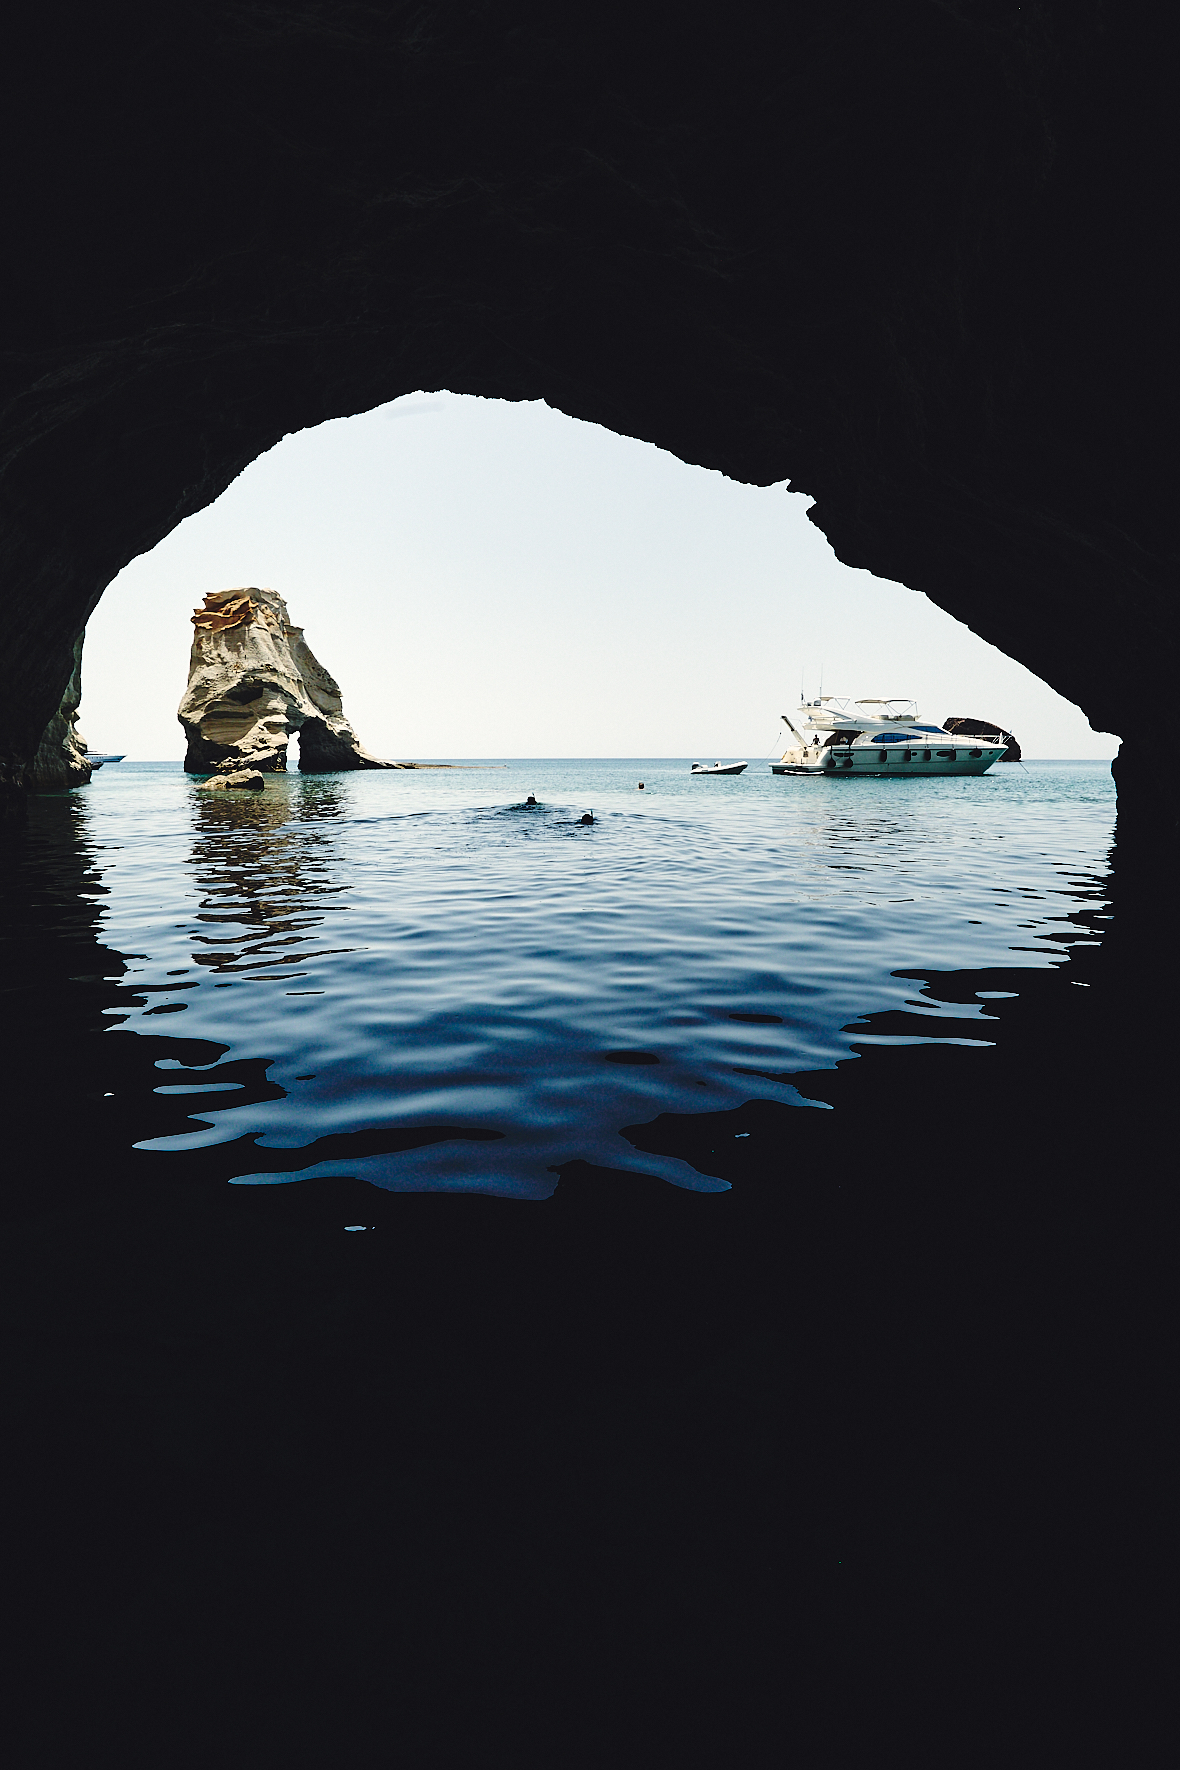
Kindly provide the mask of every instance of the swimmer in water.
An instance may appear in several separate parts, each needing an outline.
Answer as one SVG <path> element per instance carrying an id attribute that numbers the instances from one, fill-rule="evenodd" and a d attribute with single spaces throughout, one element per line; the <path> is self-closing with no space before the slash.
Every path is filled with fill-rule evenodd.
<path id="1" fill-rule="evenodd" d="M 537 801 L 534 795 L 530 794 L 525 803 L 530 806 L 536 806 Z"/>
<path id="2" fill-rule="evenodd" d="M 592 813 L 589 812 L 582 815 L 579 821 L 581 825 L 592 825 L 595 821 Z"/>

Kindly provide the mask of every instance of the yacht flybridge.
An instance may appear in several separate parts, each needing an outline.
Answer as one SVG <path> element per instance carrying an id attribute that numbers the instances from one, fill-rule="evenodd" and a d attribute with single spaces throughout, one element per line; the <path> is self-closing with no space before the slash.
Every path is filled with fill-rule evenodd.
<path id="1" fill-rule="evenodd" d="M 1006 743 L 954 736 L 943 727 L 920 722 L 916 702 L 903 698 L 854 700 L 843 697 L 825 696 L 799 706 L 795 718 L 782 715 L 794 741 L 771 767 L 774 774 L 849 776 L 879 774 L 914 776 L 982 774 L 1004 756 Z"/>

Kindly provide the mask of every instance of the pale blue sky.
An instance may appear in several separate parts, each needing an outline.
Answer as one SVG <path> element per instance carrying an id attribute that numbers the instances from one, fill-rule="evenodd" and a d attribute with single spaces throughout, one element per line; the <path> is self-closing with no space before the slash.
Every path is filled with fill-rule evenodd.
<path id="1" fill-rule="evenodd" d="M 346 713 L 371 751 L 394 758 L 510 756 L 762 757 L 783 747 L 780 713 L 798 704 L 801 671 L 808 690 L 843 694 L 917 697 L 923 716 L 982 715 L 1015 731 L 1027 756 L 1110 758 L 1118 739 L 1091 731 L 1081 711 L 916 592 L 838 564 L 824 536 L 805 519 L 809 500 L 782 487 L 752 488 L 546 407 L 440 393 L 412 395 L 370 413 L 289 436 L 250 466 L 220 498 L 119 574 L 91 620 L 84 657 L 81 728 L 93 747 L 159 760 L 184 754 L 175 710 L 185 686 L 192 612 L 209 590 L 254 584 L 278 589 L 314 651 L 342 685 Z"/>

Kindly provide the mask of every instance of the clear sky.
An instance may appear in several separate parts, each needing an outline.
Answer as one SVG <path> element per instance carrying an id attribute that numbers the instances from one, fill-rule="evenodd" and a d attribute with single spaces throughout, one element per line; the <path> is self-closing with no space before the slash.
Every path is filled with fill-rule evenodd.
<path id="1" fill-rule="evenodd" d="M 345 712 L 370 751 L 393 758 L 592 756 L 761 758 L 784 747 L 779 713 L 795 709 L 801 688 L 838 694 L 917 697 L 923 718 L 978 715 L 1013 729 L 1028 757 L 1113 757 L 1118 739 L 1092 731 L 1080 710 L 916 592 L 840 564 L 805 514 L 810 500 L 783 487 L 753 488 L 547 407 L 441 393 L 411 395 L 375 411 L 289 436 L 254 463 L 214 502 L 116 577 L 91 621 L 84 654 L 81 729 L 92 746 L 143 759 L 181 758 L 184 743 L 175 712 L 186 683 L 192 612 L 209 590 L 270 585 L 286 598 L 292 619 L 343 690 Z"/>

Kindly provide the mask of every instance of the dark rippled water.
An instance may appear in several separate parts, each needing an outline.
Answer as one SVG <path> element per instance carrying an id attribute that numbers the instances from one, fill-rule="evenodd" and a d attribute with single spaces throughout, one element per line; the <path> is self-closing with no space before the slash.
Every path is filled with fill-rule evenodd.
<path id="1" fill-rule="evenodd" d="M 514 761 L 414 773 L 272 777 L 263 795 L 213 797 L 171 764 L 107 764 L 88 789 L 32 802 L 17 887 L 32 899 L 38 928 L 85 968 L 58 979 L 22 979 L 66 1039 L 88 1011 L 102 1015 L 107 1041 L 137 1039 L 150 1080 L 120 1100 L 120 1084 L 102 1090 L 128 1147 L 181 1156 L 216 1149 L 230 1179 L 270 1183 L 347 1173 L 392 1190 L 460 1189 L 535 1199 L 550 1194 L 560 1165 L 577 1160 L 653 1173 L 697 1191 L 726 1185 L 686 1159 L 638 1151 L 628 1132 L 663 1113 L 691 1116 L 767 1099 L 808 1112 L 830 1109 L 816 1080 L 876 1044 L 938 1041 L 987 1048 L 1001 1002 L 1020 994 L 1020 976 L 1059 964 L 1069 944 L 1096 939 L 1115 803 L 1106 763 L 1030 763 L 963 780 L 830 782 L 774 778 L 762 762 L 738 778 L 692 779 L 686 761 Z M 997 973 L 1004 990 L 939 990 L 939 975 Z M 28 931 L 10 929 L 10 980 L 29 962 Z M 66 1112 L 86 1078 L 75 1074 L 54 1108 Z"/>

